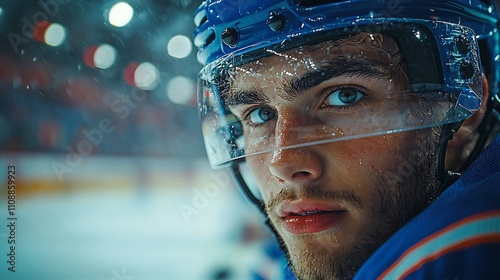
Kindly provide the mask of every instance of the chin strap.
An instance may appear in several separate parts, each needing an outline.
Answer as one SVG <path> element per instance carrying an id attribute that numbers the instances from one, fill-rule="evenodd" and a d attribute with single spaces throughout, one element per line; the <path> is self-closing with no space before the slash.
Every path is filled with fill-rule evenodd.
<path id="1" fill-rule="evenodd" d="M 265 219 L 265 224 L 274 235 L 279 242 L 280 248 L 285 252 L 287 251 L 281 238 L 272 224 L 268 216 L 265 211 L 265 206 L 263 202 L 253 195 L 245 181 L 241 173 L 240 168 L 240 163 L 244 160 L 239 160 L 238 162 L 234 162 L 231 166 L 231 172 L 240 190 L 243 194 L 246 199 L 250 201 L 253 205 L 257 207 L 258 209 L 263 215 Z"/>
<path id="2" fill-rule="evenodd" d="M 240 163 L 244 160 L 240 160 L 238 161 L 234 161 L 231 166 L 231 172 L 237 184 L 239 189 L 243 194 L 246 199 L 250 201 L 253 205 L 257 207 L 264 216 L 267 217 L 266 213 L 265 212 L 265 206 L 263 202 L 253 195 L 246 183 L 241 173 L 240 168 L 239 169 Z"/>
<path id="3" fill-rule="evenodd" d="M 441 182 L 440 189 L 440 194 L 448 187 L 452 184 L 459 178 L 461 174 L 447 170 L 445 167 L 445 162 L 446 154 L 448 143 L 453 137 L 455 132 L 459 129 L 463 122 L 464 121 L 453 123 L 447 124 L 442 126 L 439 140 L 438 151 L 436 159 L 436 175 L 437 179 Z"/>
<path id="4" fill-rule="evenodd" d="M 460 168 L 459 172 L 463 172 L 467 168 L 468 168 L 481 152 L 485 147 L 491 139 L 495 137 L 499 131 L 500 127 L 500 93 L 496 94 L 493 94 L 488 102 L 486 111 L 482 121 L 478 128 L 479 137 L 475 146 L 472 151 L 470 155 Z"/>
<path id="5" fill-rule="evenodd" d="M 445 159 L 448 141 L 452 139 L 455 132 L 459 129 L 463 122 L 464 121 L 443 125 L 439 141 L 438 152 L 436 162 L 436 177 L 441 182 L 440 193 L 456 181 L 460 176 L 472 163 L 480 154 L 491 139 L 496 136 L 500 129 L 500 93 L 491 95 L 493 96 L 488 100 L 486 112 L 477 130 L 479 135 L 472 151 L 456 173 L 445 169 Z"/>

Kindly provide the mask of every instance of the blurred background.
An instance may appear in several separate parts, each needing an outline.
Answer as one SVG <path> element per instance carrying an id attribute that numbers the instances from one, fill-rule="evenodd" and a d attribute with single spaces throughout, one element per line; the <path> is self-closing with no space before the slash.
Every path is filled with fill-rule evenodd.
<path id="1" fill-rule="evenodd" d="M 196 107 L 196 77 L 200 68 L 191 38 L 194 27 L 193 14 L 200 1 L 188 0 L 103 0 L 87 1 L 65 0 L 0 0 L 0 279 L 240 279 L 278 279 L 283 266 L 282 256 L 256 209 L 243 199 L 226 170 L 211 170 L 205 154 Z M 15 198 L 9 196 L 9 191 L 15 190 Z"/>

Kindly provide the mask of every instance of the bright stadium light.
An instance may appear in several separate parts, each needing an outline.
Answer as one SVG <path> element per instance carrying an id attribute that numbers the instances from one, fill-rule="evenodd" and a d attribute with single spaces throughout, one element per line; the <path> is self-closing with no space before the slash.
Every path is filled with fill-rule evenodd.
<path id="1" fill-rule="evenodd" d="M 134 10 L 133 9 L 128 3 L 124 2 L 120 2 L 116 4 L 110 9 L 110 10 L 108 19 L 110 23 L 111 24 L 117 27 L 122 27 L 128 24 L 131 20 L 134 14 Z"/>

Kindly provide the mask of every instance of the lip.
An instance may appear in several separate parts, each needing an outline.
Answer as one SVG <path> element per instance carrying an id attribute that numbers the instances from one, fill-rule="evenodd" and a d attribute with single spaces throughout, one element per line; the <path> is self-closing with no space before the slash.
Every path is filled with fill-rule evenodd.
<path id="1" fill-rule="evenodd" d="M 299 234 L 318 233 L 339 225 L 345 217 L 347 213 L 347 210 L 339 205 L 328 202 L 304 200 L 300 200 L 283 202 L 278 208 L 277 214 L 282 220 L 284 229 L 290 233 L 295 234 Z"/>

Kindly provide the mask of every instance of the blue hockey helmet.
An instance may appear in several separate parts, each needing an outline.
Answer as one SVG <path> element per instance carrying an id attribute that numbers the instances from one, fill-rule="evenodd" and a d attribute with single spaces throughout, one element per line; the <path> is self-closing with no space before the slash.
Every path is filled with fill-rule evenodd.
<path id="1" fill-rule="evenodd" d="M 264 133 L 246 135 L 241 116 L 236 115 L 230 108 L 234 100 L 229 93 L 238 69 L 265 57 L 298 50 L 301 46 L 318 44 L 325 41 L 363 33 L 371 34 L 378 33 L 385 34 L 393 38 L 401 53 L 410 85 L 405 91 L 408 96 L 421 96 L 423 100 L 438 104 L 442 111 L 433 110 L 433 117 L 420 118 L 413 121 L 388 121 L 377 126 L 369 125 L 370 119 L 358 115 L 350 122 L 362 124 L 356 129 L 344 130 L 326 130 L 315 138 L 299 138 L 292 146 L 296 146 L 350 139 L 453 123 L 467 118 L 479 109 L 482 95 L 481 77 L 483 69 L 487 71 L 492 92 L 497 92 L 500 68 L 498 22 L 496 3 L 488 0 L 457 0 L 453 1 L 429 0 L 351 0 L 347 1 L 331 0 L 281 0 L 259 1 L 229 0 L 203 1 L 196 12 L 194 42 L 199 49 L 198 60 L 205 66 L 200 73 L 198 96 L 204 136 L 211 164 L 216 167 L 250 155 L 285 148 L 276 146 Z M 408 119 L 407 111 L 415 112 L 414 108 L 406 108 L 400 117 Z M 304 133 L 311 128 L 296 128 Z"/>

